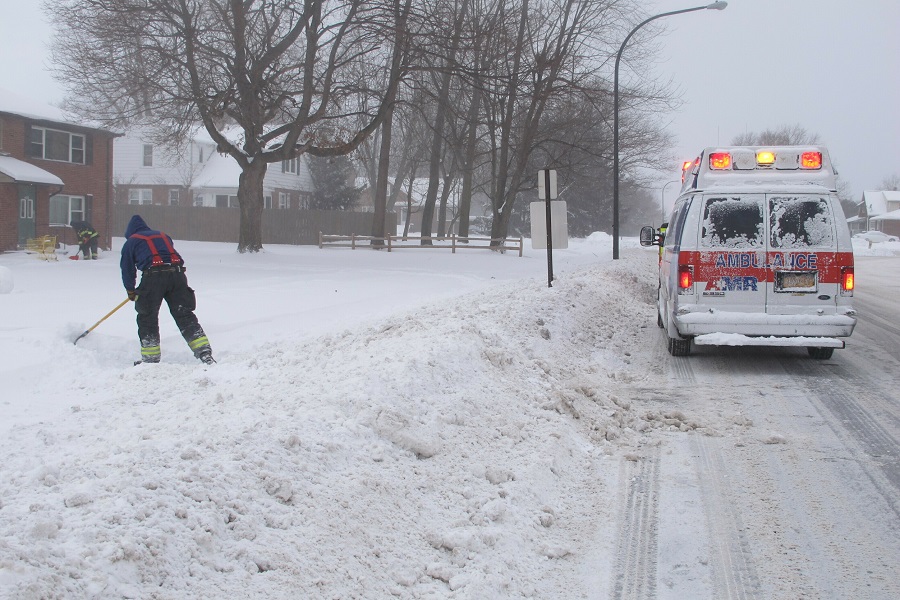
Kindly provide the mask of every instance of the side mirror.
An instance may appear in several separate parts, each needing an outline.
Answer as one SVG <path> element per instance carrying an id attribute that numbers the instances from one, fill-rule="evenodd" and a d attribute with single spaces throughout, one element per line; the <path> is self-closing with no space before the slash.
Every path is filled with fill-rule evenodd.
<path id="1" fill-rule="evenodd" d="M 658 240 L 655 228 L 649 226 L 645 226 L 641 228 L 640 235 L 640 246 L 650 246 L 658 244 Z"/>

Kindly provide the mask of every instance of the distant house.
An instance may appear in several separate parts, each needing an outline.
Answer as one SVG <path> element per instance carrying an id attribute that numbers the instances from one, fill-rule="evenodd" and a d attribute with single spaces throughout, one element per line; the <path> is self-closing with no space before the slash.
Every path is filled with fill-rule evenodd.
<path id="1" fill-rule="evenodd" d="M 401 234 L 409 220 L 409 233 L 420 234 L 422 227 L 422 216 L 428 185 L 428 178 L 415 178 L 411 186 L 408 180 L 403 183 L 401 188 L 397 190 L 395 202 L 389 210 L 397 214 L 397 231 Z M 489 198 L 481 192 L 477 192 L 473 195 L 470 210 L 470 236 L 483 235 L 485 226 L 491 214 L 491 207 Z M 450 234 L 458 232 L 459 193 L 457 180 L 452 188 L 448 197 L 445 224 Z M 358 178 L 357 185 L 360 189 L 360 203 L 361 210 L 373 211 L 373 192 L 366 178 Z M 432 234 L 437 235 L 439 228 L 439 206 L 443 185 L 441 181 L 438 190 L 438 197 L 434 211 L 432 227 Z M 388 190 L 389 198 L 393 190 L 394 180 L 390 178 Z"/>
<path id="2" fill-rule="evenodd" d="M 56 235 L 61 243 L 75 243 L 75 235 L 69 224 L 73 220 L 88 220 L 100 233 L 101 247 L 110 248 L 110 210 L 112 199 L 112 171 L 115 133 L 71 119 L 62 110 L 0 89 L 0 253 L 23 247 L 29 238 L 45 235 Z"/>
<path id="3" fill-rule="evenodd" d="M 231 157 L 216 152 L 216 145 L 205 132 L 198 133 L 184 147 L 173 149 L 159 146 L 147 141 L 138 127 L 115 140 L 116 161 L 114 167 L 116 204 L 187 206 L 229 208 L 238 207 L 237 193 L 241 169 Z M 269 165 L 263 186 L 264 209 L 302 209 L 310 206 L 313 187 L 305 159 L 301 157 Z"/>
<path id="4" fill-rule="evenodd" d="M 864 191 L 859 213 L 860 221 L 865 225 L 860 230 L 879 230 L 891 235 L 900 235 L 900 191 Z"/>

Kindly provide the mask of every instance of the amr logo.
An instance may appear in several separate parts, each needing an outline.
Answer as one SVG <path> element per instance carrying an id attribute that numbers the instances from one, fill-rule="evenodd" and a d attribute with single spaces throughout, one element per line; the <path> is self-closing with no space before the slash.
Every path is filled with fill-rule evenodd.
<path id="1" fill-rule="evenodd" d="M 722 276 L 707 282 L 706 291 L 709 292 L 742 291 L 758 291 L 758 278 L 750 276 Z"/>

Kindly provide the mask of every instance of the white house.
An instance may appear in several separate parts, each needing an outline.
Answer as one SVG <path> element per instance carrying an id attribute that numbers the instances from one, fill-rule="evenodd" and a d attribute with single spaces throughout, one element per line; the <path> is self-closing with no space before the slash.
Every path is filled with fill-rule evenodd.
<path id="1" fill-rule="evenodd" d="M 198 132 L 184 147 L 174 150 L 148 142 L 139 129 L 133 129 L 115 141 L 115 163 L 113 169 L 117 203 L 220 207 L 237 207 L 237 192 L 241 169 L 231 157 L 216 152 L 216 145 L 205 131 Z M 264 196 L 265 208 L 280 209 L 293 209 L 308 208 L 312 197 L 313 186 L 305 157 L 270 164 L 264 182 Z"/>
<path id="2" fill-rule="evenodd" d="M 866 230 L 877 229 L 893 235 L 900 235 L 900 191 L 891 191 L 863 191 L 863 205 L 864 209 L 860 214 L 866 219 Z"/>

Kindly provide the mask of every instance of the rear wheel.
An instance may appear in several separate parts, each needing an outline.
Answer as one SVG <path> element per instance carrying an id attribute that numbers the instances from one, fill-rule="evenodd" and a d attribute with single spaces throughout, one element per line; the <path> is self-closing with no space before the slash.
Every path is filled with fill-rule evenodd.
<path id="1" fill-rule="evenodd" d="M 810 357 L 814 359 L 826 360 L 831 358 L 834 351 L 834 347 L 808 347 L 807 349 Z"/>
<path id="2" fill-rule="evenodd" d="M 691 351 L 691 344 L 692 340 L 690 338 L 682 339 L 678 339 L 669 337 L 667 346 L 669 353 L 673 356 L 688 356 Z"/>

